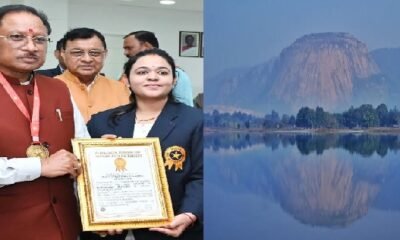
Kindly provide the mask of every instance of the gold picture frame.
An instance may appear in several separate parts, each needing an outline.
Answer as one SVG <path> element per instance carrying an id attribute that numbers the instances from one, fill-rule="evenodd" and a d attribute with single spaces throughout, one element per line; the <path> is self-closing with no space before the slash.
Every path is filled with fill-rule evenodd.
<path id="1" fill-rule="evenodd" d="M 77 188 L 79 199 L 82 225 L 84 231 L 98 231 L 112 229 L 132 229 L 162 226 L 171 222 L 174 216 L 159 139 L 155 138 L 141 138 L 127 139 L 73 139 L 72 142 L 74 154 L 81 160 L 82 172 L 77 179 Z"/>

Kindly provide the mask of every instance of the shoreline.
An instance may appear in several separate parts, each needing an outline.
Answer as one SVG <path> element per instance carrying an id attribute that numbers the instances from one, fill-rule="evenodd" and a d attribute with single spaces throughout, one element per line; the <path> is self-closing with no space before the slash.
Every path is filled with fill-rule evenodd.
<path id="1" fill-rule="evenodd" d="M 209 128 L 204 127 L 204 133 L 293 133 L 316 134 L 340 134 L 345 133 L 343 134 L 349 133 L 360 134 L 364 133 L 373 134 L 400 134 L 400 128 L 377 127 L 377 128 L 353 129 L 243 129 Z"/>

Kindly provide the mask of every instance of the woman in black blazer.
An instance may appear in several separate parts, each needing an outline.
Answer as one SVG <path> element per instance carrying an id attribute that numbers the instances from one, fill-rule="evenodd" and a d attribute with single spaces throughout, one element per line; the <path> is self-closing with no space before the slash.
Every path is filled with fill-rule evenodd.
<path id="1" fill-rule="evenodd" d="M 169 225 L 157 228 L 134 230 L 133 232 L 136 240 L 159 239 L 186 239 L 190 240 L 203 239 L 203 116 L 201 111 L 173 100 L 172 91 L 176 81 L 174 60 L 164 51 L 159 49 L 150 49 L 142 52 L 131 58 L 125 65 L 125 73 L 128 77 L 132 95 L 130 104 L 95 114 L 88 123 L 88 129 L 91 136 L 95 138 L 108 134 L 126 138 L 139 137 L 159 137 L 166 168 L 167 176 L 175 217 Z M 90 238 L 82 237 L 84 239 L 125 239 L 126 231 L 121 235 L 108 236 L 103 238 L 93 234 Z"/>

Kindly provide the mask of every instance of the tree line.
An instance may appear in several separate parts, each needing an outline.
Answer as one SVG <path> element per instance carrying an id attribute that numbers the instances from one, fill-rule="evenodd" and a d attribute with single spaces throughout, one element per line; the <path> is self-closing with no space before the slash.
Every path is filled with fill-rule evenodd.
<path id="1" fill-rule="evenodd" d="M 205 134 L 204 148 L 216 151 L 223 149 L 229 149 L 242 150 L 250 147 L 254 145 L 264 144 L 268 148 L 275 150 L 281 148 L 285 148 L 288 146 L 296 147 L 302 155 L 306 155 L 313 154 L 322 155 L 325 150 L 338 148 L 343 149 L 351 153 L 356 153 L 365 157 L 369 157 L 376 154 L 382 157 L 386 156 L 389 151 L 396 151 L 400 150 L 400 139 L 397 135 L 385 134 L 359 134 L 347 133 L 326 135 L 322 134 L 298 133 L 263 133 L 257 134 L 246 132 L 238 132 L 234 133 L 225 133 Z"/>
<path id="2" fill-rule="evenodd" d="M 228 113 L 221 113 L 215 109 L 212 113 L 205 113 L 204 119 L 206 127 L 213 128 L 254 129 L 265 129 L 296 128 L 306 128 L 313 129 L 326 128 L 330 129 L 337 128 L 347 128 L 351 129 L 358 128 L 385 127 L 400 127 L 400 111 L 395 107 L 391 110 L 384 104 L 380 104 L 375 108 L 370 104 L 364 104 L 356 108 L 352 106 L 347 110 L 341 113 L 331 113 L 326 111 L 321 107 L 312 108 L 308 107 L 304 107 L 300 108 L 296 115 L 283 114 L 281 117 L 278 112 L 274 110 L 262 117 L 240 112 Z"/>

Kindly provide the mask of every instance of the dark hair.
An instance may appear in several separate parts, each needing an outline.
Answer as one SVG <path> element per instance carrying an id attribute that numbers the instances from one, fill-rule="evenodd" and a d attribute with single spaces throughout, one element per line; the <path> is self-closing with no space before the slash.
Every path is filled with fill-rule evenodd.
<path id="1" fill-rule="evenodd" d="M 57 41 L 56 46 L 56 50 L 61 51 L 62 48 L 64 43 L 64 38 L 61 38 L 61 39 Z"/>
<path id="2" fill-rule="evenodd" d="M 185 42 L 190 38 L 194 41 L 195 40 L 194 36 L 189 34 L 190 35 L 186 35 L 185 38 Z"/>
<path id="3" fill-rule="evenodd" d="M 137 61 L 139 59 L 142 57 L 150 55 L 156 55 L 161 57 L 167 61 L 171 68 L 173 76 L 173 78 L 176 78 L 176 68 L 175 63 L 173 59 L 166 51 L 156 48 L 153 49 L 145 50 L 141 52 L 130 58 L 129 59 L 124 65 L 124 72 L 128 79 L 128 83 L 130 81 L 129 78 L 132 67 Z M 115 126 L 117 123 L 117 119 L 121 116 L 131 111 L 135 108 L 136 108 L 136 100 L 134 92 L 133 92 L 131 88 L 131 95 L 130 97 L 131 103 L 122 108 L 120 108 L 116 111 L 111 114 L 109 119 Z M 168 101 L 172 102 L 176 102 L 175 98 L 172 93 L 172 89 L 168 95 Z"/>
<path id="4" fill-rule="evenodd" d="M 138 31 L 132 32 L 123 37 L 123 39 L 124 39 L 130 36 L 133 36 L 141 42 L 147 43 L 151 44 L 154 48 L 159 48 L 159 43 L 157 38 L 153 32 L 141 30 L 142 31 Z"/>
<path id="5" fill-rule="evenodd" d="M 78 39 L 89 39 L 95 36 L 96 36 L 100 39 L 102 43 L 104 48 L 107 49 L 107 48 L 104 36 L 101 33 L 94 29 L 88 28 L 76 28 L 69 31 L 64 35 L 63 40 L 64 38 L 63 45 L 63 49 L 66 49 L 67 41 L 72 41 Z"/>
<path id="6" fill-rule="evenodd" d="M 157 55 L 161 57 L 168 62 L 168 63 L 171 67 L 173 76 L 173 78 L 176 78 L 176 68 L 175 63 L 173 59 L 166 51 L 156 48 L 152 49 L 150 49 L 142 51 L 137 54 L 129 59 L 124 65 L 124 72 L 128 79 L 129 81 L 129 75 L 132 67 L 136 62 L 138 59 L 144 56 L 151 55 Z"/>
<path id="7" fill-rule="evenodd" d="M 39 11 L 32 7 L 25 5 L 20 4 L 17 4 L 13 5 L 7 5 L 0 7 L 0 26 L 2 21 L 5 16 L 6 15 L 10 13 L 23 12 L 31 13 L 31 14 L 36 16 L 39 17 L 42 22 L 45 26 L 47 30 L 47 34 L 50 35 L 51 33 L 51 29 L 50 24 L 46 15 L 46 14 L 41 11 Z"/>

